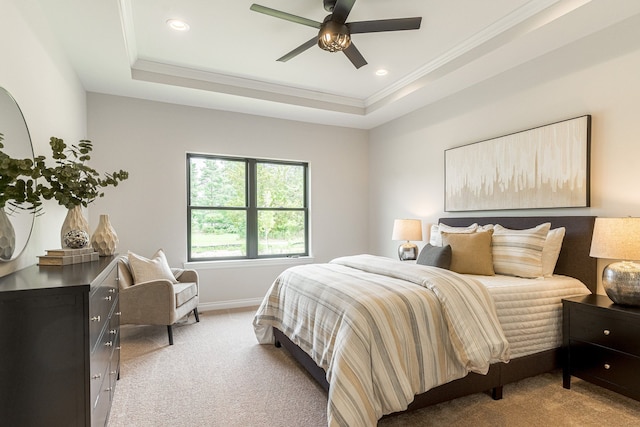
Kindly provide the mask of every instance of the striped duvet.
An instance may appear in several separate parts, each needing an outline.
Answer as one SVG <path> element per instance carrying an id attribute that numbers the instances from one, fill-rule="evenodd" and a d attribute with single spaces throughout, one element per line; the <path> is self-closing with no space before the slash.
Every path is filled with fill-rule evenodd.
<path id="1" fill-rule="evenodd" d="M 493 302 L 485 287 L 473 279 L 445 270 L 397 261 L 387 258 L 368 255 L 337 258 L 328 264 L 315 264 L 293 267 L 282 273 L 270 288 L 254 318 L 254 330 L 260 343 L 273 343 L 272 327 L 277 327 L 326 371 L 329 388 L 327 413 L 329 426 L 374 426 L 384 414 L 405 410 L 416 394 L 464 376 L 470 371 L 486 373 L 491 363 L 509 360 L 509 346 L 498 321 Z"/>

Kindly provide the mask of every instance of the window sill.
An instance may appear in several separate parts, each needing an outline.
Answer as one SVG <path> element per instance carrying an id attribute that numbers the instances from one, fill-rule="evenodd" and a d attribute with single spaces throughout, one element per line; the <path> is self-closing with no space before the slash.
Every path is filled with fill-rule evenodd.
<path id="1" fill-rule="evenodd" d="M 274 266 L 283 265 L 290 266 L 304 264 L 310 264 L 314 262 L 314 258 L 311 256 L 307 256 L 303 257 L 272 258 L 262 259 L 251 259 L 231 260 L 209 261 L 196 261 L 186 262 L 182 265 L 186 269 L 193 269 L 197 270 L 214 269 L 237 268 Z"/>

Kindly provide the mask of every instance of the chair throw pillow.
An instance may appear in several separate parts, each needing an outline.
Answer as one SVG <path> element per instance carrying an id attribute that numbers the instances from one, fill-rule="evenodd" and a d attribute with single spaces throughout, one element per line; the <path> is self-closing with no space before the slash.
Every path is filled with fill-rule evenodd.
<path id="1" fill-rule="evenodd" d="M 433 246 L 430 244 L 426 244 L 421 250 L 416 263 L 419 264 L 429 266 L 433 266 L 445 269 L 449 269 L 451 263 L 452 253 L 451 246 L 449 245 L 441 247 Z"/>
<path id="2" fill-rule="evenodd" d="M 149 259 L 128 251 L 128 260 L 134 280 L 134 284 L 156 280 L 164 279 L 169 281 L 174 284 L 178 282 L 172 272 L 169 266 L 165 255 L 162 249 L 160 249 Z"/>

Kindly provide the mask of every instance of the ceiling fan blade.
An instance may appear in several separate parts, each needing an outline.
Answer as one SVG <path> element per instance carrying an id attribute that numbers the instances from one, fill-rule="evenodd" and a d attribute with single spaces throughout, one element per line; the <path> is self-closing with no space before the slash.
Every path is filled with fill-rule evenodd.
<path id="1" fill-rule="evenodd" d="M 344 53 L 356 68 L 358 69 L 367 64 L 367 62 L 359 51 L 355 46 L 353 41 L 348 48 L 343 51 Z"/>
<path id="2" fill-rule="evenodd" d="M 354 5 L 355 0 L 337 0 L 334 7 L 332 14 L 332 20 L 340 24 L 344 24 L 350 12 Z"/>
<path id="3" fill-rule="evenodd" d="M 288 53 L 283 56 L 276 61 L 285 62 L 289 60 L 310 48 L 317 45 L 317 37 L 314 37 Z"/>
<path id="4" fill-rule="evenodd" d="M 391 19 L 367 21 L 353 22 L 347 23 L 346 25 L 349 29 L 351 34 L 390 31 L 411 30 L 415 30 L 420 28 L 422 17 L 414 17 L 412 18 L 407 18 Z"/>
<path id="5" fill-rule="evenodd" d="M 252 4 L 250 7 L 250 10 L 265 14 L 274 17 L 315 28 L 320 30 L 322 23 L 302 17 L 256 4 Z"/>

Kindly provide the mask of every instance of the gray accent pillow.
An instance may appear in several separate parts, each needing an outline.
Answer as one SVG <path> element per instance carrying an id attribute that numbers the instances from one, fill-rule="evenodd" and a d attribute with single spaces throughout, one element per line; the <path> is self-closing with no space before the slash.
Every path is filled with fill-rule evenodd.
<path id="1" fill-rule="evenodd" d="M 451 246 L 449 245 L 438 247 L 440 246 L 433 246 L 430 244 L 426 244 L 421 251 L 416 262 L 418 264 L 437 267 L 447 269 L 449 269 L 451 264 L 452 254 Z"/>

